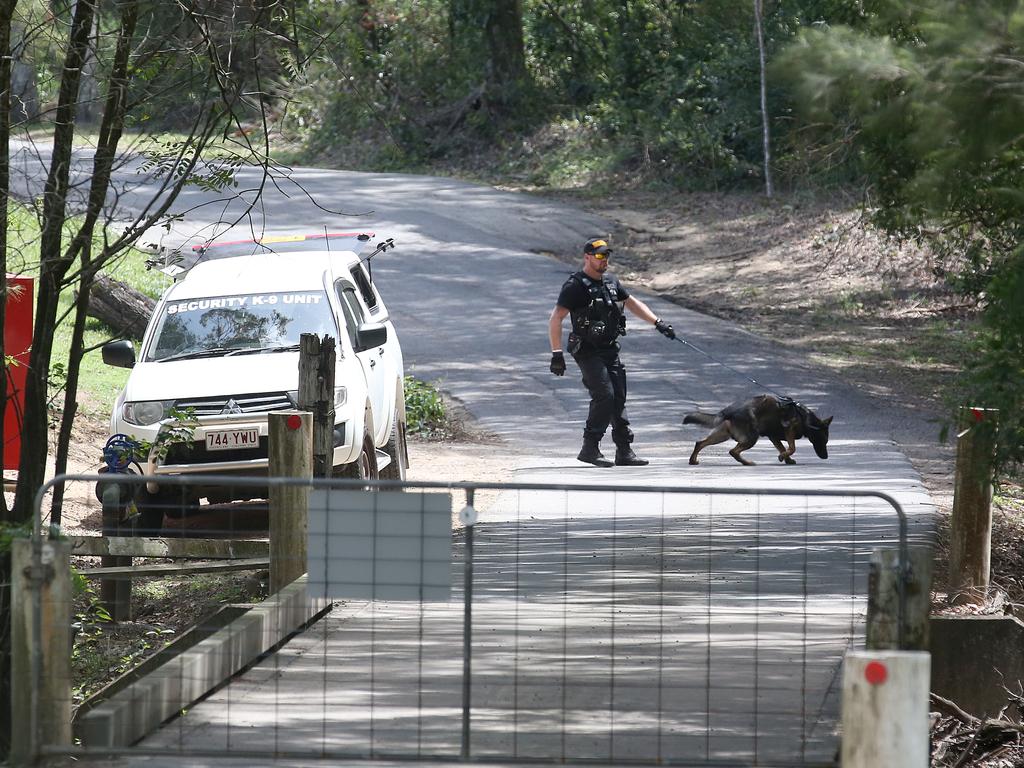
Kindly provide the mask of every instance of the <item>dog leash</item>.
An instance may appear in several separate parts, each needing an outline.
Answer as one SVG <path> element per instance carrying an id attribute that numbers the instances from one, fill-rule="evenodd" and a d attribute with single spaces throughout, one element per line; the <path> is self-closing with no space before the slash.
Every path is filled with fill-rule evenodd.
<path id="1" fill-rule="evenodd" d="M 793 401 L 787 396 L 783 395 L 776 390 L 761 383 L 752 377 L 736 369 L 688 341 L 682 338 L 677 334 L 674 339 L 705 356 L 714 362 L 730 371 L 775 395 L 785 401 Z"/>

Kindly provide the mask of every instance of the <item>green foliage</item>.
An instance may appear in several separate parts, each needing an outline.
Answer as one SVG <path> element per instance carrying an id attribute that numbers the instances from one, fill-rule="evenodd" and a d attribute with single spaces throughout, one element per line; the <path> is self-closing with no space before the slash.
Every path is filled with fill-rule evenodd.
<path id="1" fill-rule="evenodd" d="M 11 548 L 11 543 L 14 539 L 27 538 L 31 535 L 31 523 L 25 523 L 13 524 L 5 522 L 0 522 L 0 556 L 10 552 Z"/>
<path id="2" fill-rule="evenodd" d="M 170 449 L 176 445 L 191 445 L 194 440 L 195 429 L 200 426 L 194 408 L 179 409 L 172 408 L 167 417 L 167 422 L 161 427 L 154 441 L 134 440 L 128 445 L 117 450 L 116 454 L 121 461 L 145 463 L 152 454 L 161 461 L 165 459 Z"/>
<path id="3" fill-rule="evenodd" d="M 977 348 L 968 367 L 971 404 L 997 408 L 999 412 L 996 446 L 996 467 L 1005 471 L 1024 467 L 1024 246 L 1014 253 L 1014 262 L 997 271 L 989 283 L 989 303 L 983 318 L 984 329 L 977 342 Z"/>
<path id="4" fill-rule="evenodd" d="M 447 412 L 442 397 L 436 388 L 427 383 L 406 375 L 404 381 L 406 414 L 408 431 L 413 434 L 420 434 L 428 437 L 446 434 L 449 429 Z"/>
<path id="5" fill-rule="evenodd" d="M 803 119 L 824 155 L 841 154 L 866 177 L 875 222 L 902 238 L 926 242 L 937 255 L 934 271 L 984 308 L 984 329 L 965 376 L 967 404 L 1000 410 L 996 471 L 1009 474 L 1024 466 L 1024 352 L 1024 139 L 1019 128 L 1024 120 L 1024 84 L 1019 75 L 1024 62 L 1024 4 L 1018 0 L 988 0 L 967 4 L 950 0 L 935 0 L 915 7 L 913 17 L 888 15 L 890 30 L 875 25 L 863 32 L 842 27 L 804 32 L 778 59 L 777 71 L 793 83 Z"/>
<path id="6" fill-rule="evenodd" d="M 547 126 L 576 122 L 586 127 L 592 153 L 615 159 L 618 171 L 638 171 L 645 177 L 698 188 L 759 178 L 762 160 L 758 57 L 751 0 L 727 0 L 705 3 L 688 0 L 523 0 L 522 17 L 529 82 L 523 85 L 518 108 L 510 113 L 496 108 L 489 90 L 484 25 L 488 4 L 479 0 L 380 0 L 372 4 L 351 4 L 298 11 L 309 34 L 304 66 L 294 65 L 295 80 L 300 86 L 288 118 L 292 132 L 322 156 L 354 168 L 412 168 L 437 156 L 472 158 L 496 144 L 513 145 Z M 766 2 L 764 23 L 769 57 L 810 25 L 844 23 L 860 28 L 903 22 L 897 4 L 878 0 L 852 4 L 838 0 L 804 0 L 791 4 Z M 770 82 L 769 107 L 784 166 L 800 145 L 791 135 L 790 96 Z"/>
<path id="7" fill-rule="evenodd" d="M 200 425 L 193 408 L 180 409 L 172 408 L 169 415 L 170 421 L 162 428 L 154 441 L 139 441 L 139 459 L 146 460 L 154 451 L 157 458 L 162 461 L 173 446 L 181 444 L 191 445 L 194 439 L 194 432 Z"/>

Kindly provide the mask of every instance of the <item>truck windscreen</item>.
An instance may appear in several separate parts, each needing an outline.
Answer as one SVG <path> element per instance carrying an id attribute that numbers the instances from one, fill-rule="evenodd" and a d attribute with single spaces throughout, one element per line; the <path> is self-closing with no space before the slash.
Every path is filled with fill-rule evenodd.
<path id="1" fill-rule="evenodd" d="M 146 357 L 147 362 L 219 355 L 271 352 L 298 345 L 302 333 L 328 334 L 337 338 L 338 330 L 326 293 L 322 291 L 289 292 L 227 295 L 168 302 L 164 307 Z"/>

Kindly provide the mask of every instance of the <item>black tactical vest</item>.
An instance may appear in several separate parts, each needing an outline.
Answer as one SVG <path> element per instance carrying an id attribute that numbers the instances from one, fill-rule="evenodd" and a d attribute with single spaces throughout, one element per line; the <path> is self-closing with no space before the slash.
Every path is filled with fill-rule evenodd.
<path id="1" fill-rule="evenodd" d="M 625 317 L 619 304 L 614 298 L 608 285 L 604 280 L 596 281 L 585 275 L 575 274 L 569 278 L 587 289 L 589 296 L 588 305 L 570 312 L 574 334 L 582 340 L 596 347 L 607 347 L 614 343 L 618 336 L 625 334 Z"/>

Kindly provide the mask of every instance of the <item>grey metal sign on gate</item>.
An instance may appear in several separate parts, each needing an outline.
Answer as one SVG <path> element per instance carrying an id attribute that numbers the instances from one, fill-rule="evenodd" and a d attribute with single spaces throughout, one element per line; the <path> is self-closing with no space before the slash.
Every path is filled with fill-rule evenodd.
<path id="1" fill-rule="evenodd" d="M 451 531 L 451 495 L 447 493 L 349 490 L 322 488 L 311 491 L 309 502 L 308 529 L 308 581 L 310 597 L 319 597 L 384 600 L 448 601 L 451 595 L 452 538 Z"/>

